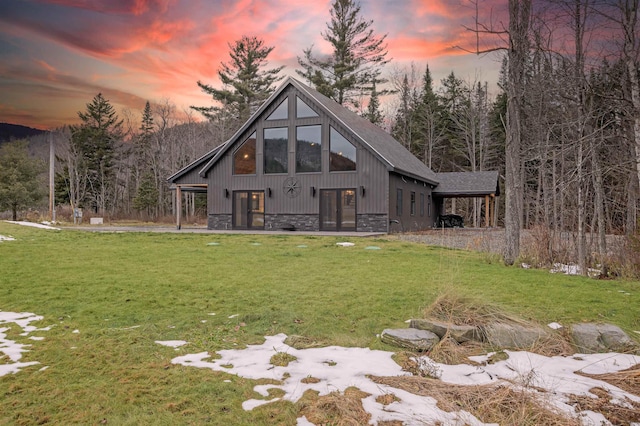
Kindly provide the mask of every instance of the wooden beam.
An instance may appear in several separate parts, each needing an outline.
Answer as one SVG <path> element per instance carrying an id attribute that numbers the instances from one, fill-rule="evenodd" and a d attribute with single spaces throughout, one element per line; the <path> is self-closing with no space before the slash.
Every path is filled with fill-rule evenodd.
<path id="1" fill-rule="evenodd" d="M 490 208 L 489 195 L 486 195 L 485 198 L 485 226 L 487 229 L 490 225 Z"/>
<path id="2" fill-rule="evenodd" d="M 176 226 L 179 231 L 181 228 L 181 222 L 182 200 L 182 195 L 181 186 L 177 184 L 176 189 Z"/>

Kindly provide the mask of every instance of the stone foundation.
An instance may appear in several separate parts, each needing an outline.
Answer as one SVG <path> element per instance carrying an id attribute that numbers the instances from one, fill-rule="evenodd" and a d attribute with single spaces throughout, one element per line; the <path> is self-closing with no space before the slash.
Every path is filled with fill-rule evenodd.
<path id="1" fill-rule="evenodd" d="M 381 214 L 357 214 L 357 232 L 381 232 L 388 233 L 388 219 L 387 215 Z"/>
<path id="2" fill-rule="evenodd" d="M 213 230 L 232 230 L 232 216 L 229 214 L 208 214 L 208 221 L 207 228 Z"/>
<path id="3" fill-rule="evenodd" d="M 285 230 L 308 231 L 319 231 L 319 219 L 318 215 L 290 214 L 267 214 L 265 217 L 265 230 L 280 230 L 285 229 Z"/>

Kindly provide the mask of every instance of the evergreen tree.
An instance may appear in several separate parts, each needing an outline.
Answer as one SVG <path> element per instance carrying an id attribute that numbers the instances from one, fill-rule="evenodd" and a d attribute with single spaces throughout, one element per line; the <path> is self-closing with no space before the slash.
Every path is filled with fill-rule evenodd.
<path id="1" fill-rule="evenodd" d="M 387 53 L 385 41 L 386 35 L 380 37 L 375 35 L 371 26 L 374 22 L 365 20 L 360 16 L 361 6 L 354 0 L 334 0 L 331 11 L 331 22 L 327 24 L 328 30 L 322 33 L 322 37 L 332 46 L 333 52 L 329 58 L 318 57 L 313 54 L 313 46 L 303 50 L 304 56 L 298 58 L 298 63 L 304 70 L 297 70 L 298 74 L 307 79 L 319 92 L 345 106 L 352 105 L 356 110 L 360 108 L 358 97 L 363 94 L 368 95 L 372 92 L 374 83 L 384 82 L 380 77 L 382 67 L 390 61 L 386 57 Z"/>
<path id="2" fill-rule="evenodd" d="M 78 172 L 85 180 L 87 191 L 85 199 L 80 201 L 85 203 L 96 212 L 104 212 L 110 200 L 110 195 L 114 186 L 115 168 L 115 146 L 121 135 L 121 129 L 123 121 L 119 119 L 112 105 L 99 93 L 86 107 L 86 112 L 77 112 L 82 122 L 80 125 L 70 126 L 72 151 L 76 154 Z"/>
<path id="3" fill-rule="evenodd" d="M 17 214 L 18 210 L 31 206 L 42 198 L 43 192 L 38 180 L 38 175 L 43 169 L 43 164 L 38 160 L 29 157 L 27 146 L 27 141 L 16 141 L 0 145 L 0 210 L 9 209 L 12 213 L 12 220 L 17 220 Z"/>
<path id="4" fill-rule="evenodd" d="M 242 122 L 246 121 L 249 117 L 274 90 L 273 84 L 282 79 L 278 75 L 284 67 L 265 69 L 268 63 L 266 59 L 275 47 L 264 46 L 264 41 L 255 37 L 244 36 L 233 44 L 229 44 L 231 61 L 227 63 L 222 63 L 217 75 L 225 88 L 219 89 L 199 81 L 198 86 L 206 93 L 212 96 L 213 100 L 221 106 L 203 107 L 191 107 L 213 121 L 217 120 L 222 115 L 230 114 L 234 118 Z"/>
<path id="5" fill-rule="evenodd" d="M 375 82 L 372 84 L 372 89 L 368 105 L 367 106 L 367 110 L 363 117 L 367 118 L 371 123 L 378 125 L 382 124 L 383 120 L 383 116 L 380 110 L 380 101 Z"/>

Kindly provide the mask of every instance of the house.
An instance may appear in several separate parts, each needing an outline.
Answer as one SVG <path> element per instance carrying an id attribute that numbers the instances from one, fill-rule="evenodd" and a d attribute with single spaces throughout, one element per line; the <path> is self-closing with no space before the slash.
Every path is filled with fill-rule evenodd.
<path id="1" fill-rule="evenodd" d="M 274 230 L 388 232 L 424 229 L 433 227 L 439 214 L 443 213 L 444 199 L 448 197 L 485 196 L 487 222 L 491 212 L 489 198 L 499 195 L 497 172 L 483 172 L 482 180 L 472 174 L 436 174 L 385 131 L 293 78 L 289 77 L 230 139 L 167 179 L 176 194 L 179 228 L 182 193 L 186 191 L 207 192 L 208 229 Z"/>

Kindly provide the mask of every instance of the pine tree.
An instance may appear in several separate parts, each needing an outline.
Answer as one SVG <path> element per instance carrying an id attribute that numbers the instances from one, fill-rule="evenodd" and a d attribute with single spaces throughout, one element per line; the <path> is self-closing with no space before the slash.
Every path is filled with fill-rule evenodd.
<path id="1" fill-rule="evenodd" d="M 12 213 L 12 220 L 17 220 L 17 213 L 19 209 L 31 206 L 42 198 L 43 192 L 38 180 L 38 175 L 44 168 L 42 162 L 29 157 L 27 146 L 28 141 L 16 141 L 0 145 L 0 210 L 9 209 Z"/>
<path id="2" fill-rule="evenodd" d="M 211 120 L 216 120 L 222 115 L 229 115 L 243 123 L 276 89 L 272 85 L 281 79 L 278 75 L 284 66 L 269 69 L 265 69 L 268 63 L 266 59 L 275 47 L 265 46 L 263 40 L 253 37 L 244 36 L 233 44 L 229 44 L 231 61 L 227 63 L 222 63 L 217 75 L 225 88 L 219 89 L 198 80 L 197 85 L 206 93 L 210 95 L 219 106 L 205 107 L 190 107 Z"/>
<path id="3" fill-rule="evenodd" d="M 382 67 L 390 61 L 386 57 L 387 53 L 385 41 L 387 35 L 376 36 L 371 28 L 373 21 L 364 20 L 360 15 L 361 6 L 354 0 L 335 0 L 332 5 L 331 14 L 331 22 L 327 24 L 327 31 L 322 33 L 322 37 L 331 44 L 333 51 L 329 58 L 318 57 L 313 54 L 313 45 L 303 51 L 303 57 L 298 57 L 298 63 L 304 70 L 297 70 L 298 74 L 305 78 L 321 93 L 342 105 L 352 105 L 356 110 L 360 108 L 358 98 L 363 94 L 368 95 L 372 93 L 374 83 L 384 82 L 380 77 Z"/>
<path id="4" fill-rule="evenodd" d="M 378 125 L 382 124 L 383 120 L 383 116 L 380 110 L 380 101 L 376 87 L 375 81 L 372 86 L 372 89 L 368 105 L 367 106 L 367 110 L 363 117 L 367 118 L 371 123 Z"/>
<path id="5" fill-rule="evenodd" d="M 83 123 L 71 127 L 71 140 L 72 150 L 76 156 L 78 172 L 85 179 L 84 183 L 88 189 L 86 199 L 80 201 L 85 203 L 96 212 L 104 212 L 110 200 L 110 193 L 114 185 L 115 169 L 115 146 L 121 135 L 121 129 L 123 121 L 119 119 L 112 105 L 100 93 L 93 98 L 92 102 L 86 105 L 86 111 L 77 113 Z"/>

